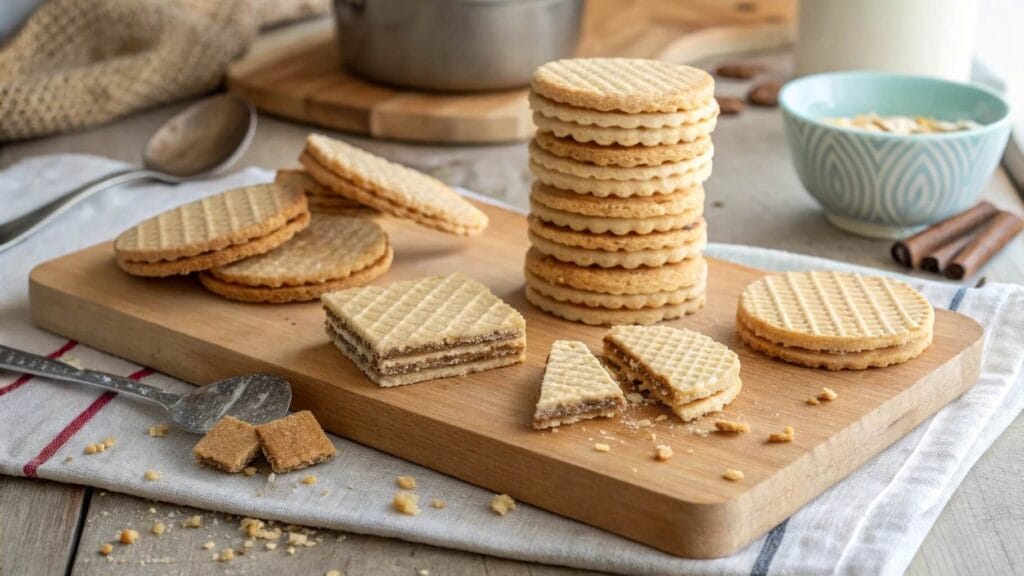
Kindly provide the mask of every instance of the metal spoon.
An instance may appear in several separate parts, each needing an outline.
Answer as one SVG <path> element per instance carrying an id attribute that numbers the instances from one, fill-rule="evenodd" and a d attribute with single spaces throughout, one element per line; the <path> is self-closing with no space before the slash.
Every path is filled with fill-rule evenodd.
<path id="1" fill-rule="evenodd" d="M 136 397 L 159 404 L 166 409 L 177 426 L 189 432 L 205 433 L 222 418 L 229 415 L 252 424 L 264 423 L 285 416 L 291 401 L 291 385 L 281 377 L 267 374 L 255 374 L 233 377 L 200 387 L 186 394 L 174 394 L 134 380 L 93 370 L 80 369 L 56 360 L 0 345 L 0 368 L 65 381 L 91 385 Z"/>
<path id="2" fill-rule="evenodd" d="M 151 137 L 143 151 L 143 166 L 122 169 L 85 184 L 79 188 L 24 215 L 0 225 L 0 252 L 18 244 L 79 202 L 100 191 L 129 182 L 148 179 L 174 184 L 210 176 L 222 171 L 238 160 L 247 148 L 255 132 L 256 112 L 250 104 L 238 97 L 228 94 L 221 94 L 197 102 L 164 123 Z"/>

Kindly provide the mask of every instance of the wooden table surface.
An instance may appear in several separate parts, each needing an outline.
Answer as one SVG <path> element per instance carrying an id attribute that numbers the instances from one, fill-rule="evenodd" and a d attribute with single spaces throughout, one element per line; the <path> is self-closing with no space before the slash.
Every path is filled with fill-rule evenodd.
<path id="1" fill-rule="evenodd" d="M 202 547 L 208 541 L 238 543 L 238 519 L 81 487 L 0 476 L 0 576 L 68 574 L 164 574 L 287 573 L 322 574 L 335 568 L 350 576 L 364 574 L 413 574 L 426 569 L 430 574 L 551 575 L 583 572 L 514 561 L 369 536 L 319 531 L 322 543 L 293 555 L 261 554 L 258 569 L 243 560 L 225 564 L 211 560 L 211 552 Z M 716 149 L 714 175 L 709 183 L 707 216 L 711 241 L 748 244 L 782 249 L 896 270 L 888 255 L 889 242 L 859 238 L 834 229 L 824 221 L 816 204 L 800 187 L 783 147 L 781 117 L 775 110 L 749 110 L 738 118 L 723 118 L 715 135 Z M 911 574 L 997 574 L 1024 573 L 1024 467 L 1018 453 L 1024 443 L 1024 417 L 1019 417 L 970 472 L 940 516 L 907 572 Z M 446 181 L 525 208 L 530 180 L 525 144 L 478 147 L 411 146 L 352 137 L 353 143 L 428 172 Z M 183 105 L 158 108 L 94 130 L 0 146 L 0 169 L 28 156 L 64 152 L 88 153 L 137 162 L 144 142 L 154 129 Z M 309 128 L 261 115 L 256 137 L 241 166 L 292 166 Z M 98 547 L 125 526 L 146 530 L 155 518 L 180 517 L 201 513 L 205 519 L 203 530 L 176 530 L 169 537 L 145 539 L 145 545 L 121 548 L 114 562 L 97 555 Z M 1019 238 L 980 273 L 992 281 L 1024 283 L 1024 242 Z M 999 206 L 1024 213 L 1024 202 L 1001 171 L 989 183 L 984 196 Z M 740 95 L 747 86 L 722 80 L 719 93 Z M 779 55 L 762 57 L 784 74 Z"/>

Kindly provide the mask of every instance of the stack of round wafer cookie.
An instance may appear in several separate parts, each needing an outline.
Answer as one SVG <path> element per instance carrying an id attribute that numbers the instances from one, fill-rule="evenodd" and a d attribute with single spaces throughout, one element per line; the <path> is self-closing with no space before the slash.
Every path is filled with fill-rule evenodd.
<path id="1" fill-rule="evenodd" d="M 560 60 L 543 65 L 534 73 L 530 97 L 538 132 L 530 145 L 530 168 L 535 178 L 530 197 L 529 237 L 532 247 L 526 258 L 526 296 L 532 304 L 556 316 L 589 324 L 650 324 L 695 312 L 704 305 L 707 268 L 702 255 L 707 240 L 702 183 L 711 175 L 713 150 L 710 136 L 718 117 L 712 76 L 699 69 L 661 61 L 611 58 Z"/>
<path id="2" fill-rule="evenodd" d="M 930 345 L 933 336 L 934 310 L 924 296 L 905 283 L 885 277 L 833 272 L 803 272 L 767 276 L 749 285 L 741 295 L 737 310 L 737 335 L 751 347 L 769 356 L 799 365 L 837 370 L 882 367 L 907 361 L 918 356 Z"/>

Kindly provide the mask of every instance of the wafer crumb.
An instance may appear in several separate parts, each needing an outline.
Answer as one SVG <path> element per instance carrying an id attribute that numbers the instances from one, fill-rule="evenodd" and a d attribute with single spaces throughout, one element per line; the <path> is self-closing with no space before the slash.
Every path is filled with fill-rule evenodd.
<path id="1" fill-rule="evenodd" d="M 493 497 L 490 503 L 491 510 L 502 516 L 506 515 L 510 511 L 516 509 L 516 501 L 506 494 L 498 494 Z"/>
<path id="2" fill-rule="evenodd" d="M 144 474 L 144 479 L 148 481 L 155 481 L 160 479 L 162 474 L 158 471 L 154 470 L 146 470 Z"/>
<path id="3" fill-rule="evenodd" d="M 723 474 L 723 478 L 732 481 L 738 481 L 743 480 L 745 476 L 743 472 L 739 470 L 730 468 L 725 470 Z"/>
<path id="4" fill-rule="evenodd" d="M 67 464 L 73 462 L 74 458 L 71 456 L 67 456 L 66 458 L 65 456 L 64 463 Z"/>
<path id="5" fill-rule="evenodd" d="M 636 421 L 636 426 L 640 428 L 653 426 L 653 424 L 652 420 L 647 418 Z"/>
<path id="6" fill-rule="evenodd" d="M 393 502 L 392 502 L 394 509 L 403 514 L 415 516 L 419 514 L 420 512 L 418 505 L 419 496 L 410 492 L 399 491 L 393 498 Z"/>
<path id="7" fill-rule="evenodd" d="M 239 530 L 245 533 L 248 538 L 262 539 L 267 540 L 277 540 L 280 536 L 280 532 L 277 532 L 265 529 L 265 522 L 254 518 L 244 518 L 240 521 Z"/>
<path id="8" fill-rule="evenodd" d="M 286 553 L 290 555 L 295 555 L 296 551 L 296 549 L 294 546 L 290 546 L 286 548 Z"/>
<path id="9" fill-rule="evenodd" d="M 305 485 L 312 485 L 317 483 L 318 479 L 316 475 L 308 475 L 302 478 L 301 483 Z"/>
<path id="10" fill-rule="evenodd" d="M 255 541 L 251 539 L 246 539 L 243 543 L 243 548 L 251 548 L 255 545 Z"/>
<path id="11" fill-rule="evenodd" d="M 139 535 L 137 531 L 133 529 L 122 529 L 119 533 L 119 541 L 123 544 L 129 545 L 134 543 L 138 539 Z"/>
<path id="12" fill-rule="evenodd" d="M 203 524 L 202 517 L 198 515 L 195 515 L 191 517 L 186 519 L 182 523 L 182 527 L 193 528 L 200 528 Z"/>
<path id="13" fill-rule="evenodd" d="M 339 570 L 330 570 L 325 573 L 325 576 L 343 576 L 343 573 Z"/>
<path id="14" fill-rule="evenodd" d="M 818 400 L 823 401 L 830 401 L 834 400 L 838 397 L 837 393 L 833 390 L 827 387 L 823 387 L 817 398 Z"/>
<path id="15" fill-rule="evenodd" d="M 792 441 L 795 436 L 795 432 L 792 426 L 786 426 L 783 433 L 772 433 L 769 435 L 768 442 L 773 443 L 787 443 Z"/>
<path id="16" fill-rule="evenodd" d="M 277 547 L 277 543 L 273 542 L 268 542 L 264 544 L 265 549 L 270 550 L 275 550 Z"/>
<path id="17" fill-rule="evenodd" d="M 223 562 L 227 562 L 231 561 L 235 558 L 235 554 L 234 549 L 228 548 L 222 550 L 219 557 L 219 561 Z"/>
<path id="18" fill-rule="evenodd" d="M 92 455 L 104 452 L 106 447 L 101 443 L 90 443 L 85 446 L 83 453 L 87 455 Z"/>
<path id="19" fill-rule="evenodd" d="M 447 504 L 444 500 L 435 498 L 431 502 L 431 507 L 438 509 L 442 509 L 446 508 Z"/>
<path id="20" fill-rule="evenodd" d="M 609 444 L 603 443 L 596 443 L 593 445 L 593 449 L 598 452 L 609 452 L 611 448 Z"/>
<path id="21" fill-rule="evenodd" d="M 421 569 L 417 570 L 417 576 L 430 576 L 430 571 L 426 569 Z"/>
<path id="22" fill-rule="evenodd" d="M 161 438 L 165 436 L 168 432 L 170 428 L 168 424 L 159 424 L 148 427 L 148 435 L 151 437 Z"/>
<path id="23" fill-rule="evenodd" d="M 643 403 L 644 399 L 643 395 L 639 393 L 635 392 L 630 392 L 625 395 L 628 402 L 634 404 L 639 404 Z"/>
<path id="24" fill-rule="evenodd" d="M 209 550 L 215 548 L 216 544 L 214 541 L 208 541 L 202 546 L 204 550 L 205 549 Z"/>
<path id="25" fill-rule="evenodd" d="M 245 476 L 250 477 L 251 477 L 257 474 L 258 470 L 255 466 L 249 466 L 245 468 L 242 471 Z"/>
<path id="26" fill-rule="evenodd" d="M 155 522 L 151 528 L 151 532 L 156 535 L 161 535 L 165 533 L 166 529 L 166 525 L 161 522 Z"/>
<path id="27" fill-rule="evenodd" d="M 673 456 L 673 450 L 670 446 L 666 445 L 657 445 L 655 451 L 656 449 L 655 456 L 656 460 L 661 461 L 665 461 L 669 459 Z"/>
<path id="28" fill-rule="evenodd" d="M 112 437 L 108 437 L 102 441 L 103 445 L 107 448 L 113 447 L 116 443 L 117 442 L 116 438 Z"/>
<path id="29" fill-rule="evenodd" d="M 719 432 L 732 433 L 749 433 L 751 429 L 749 423 L 720 419 L 715 421 L 715 427 Z"/>
<path id="30" fill-rule="evenodd" d="M 309 540 L 307 535 L 297 532 L 288 532 L 288 536 L 286 542 L 287 545 L 294 546 L 306 546 Z"/>
<path id="31" fill-rule="evenodd" d="M 655 422 L 661 422 L 667 420 L 667 416 L 665 414 L 661 414 L 657 416 L 654 419 Z"/>
<path id="32" fill-rule="evenodd" d="M 408 476 L 399 476 L 395 479 L 399 487 L 405 490 L 410 490 L 416 488 L 416 481 L 414 477 Z"/>
<path id="33" fill-rule="evenodd" d="M 99 549 L 99 553 L 104 556 L 109 556 L 113 551 L 113 546 L 109 543 L 104 543 Z"/>
<path id="34" fill-rule="evenodd" d="M 806 403 L 810 405 L 819 405 L 820 401 L 815 397 L 811 397 L 807 398 Z"/>

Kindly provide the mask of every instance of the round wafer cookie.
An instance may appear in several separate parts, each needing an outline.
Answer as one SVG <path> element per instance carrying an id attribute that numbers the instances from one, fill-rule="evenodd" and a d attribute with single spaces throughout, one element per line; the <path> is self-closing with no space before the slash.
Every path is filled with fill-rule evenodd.
<path id="1" fill-rule="evenodd" d="M 532 90 L 543 97 L 576 107 L 602 111 L 615 110 L 630 113 L 655 112 L 674 112 L 696 108 L 714 97 L 714 79 L 708 72 L 692 67 L 660 60 L 621 58 L 577 58 L 553 61 L 540 66 L 534 73 L 531 83 Z"/>
<path id="2" fill-rule="evenodd" d="M 580 290 L 616 295 L 629 294 L 652 294 L 673 291 L 692 286 L 707 276 L 707 264 L 703 256 L 657 267 L 642 267 L 634 269 L 583 267 L 561 261 L 541 253 L 534 248 L 529 248 L 525 260 L 525 269 L 535 276 L 551 284 L 570 287 Z"/>
<path id="3" fill-rule="evenodd" d="M 627 113 L 615 111 L 605 112 L 571 106 L 551 100 L 531 91 L 529 95 L 530 108 L 547 117 L 582 125 L 591 125 L 603 127 L 636 128 L 650 128 L 675 127 L 698 122 L 719 114 L 719 105 L 713 97 L 692 109 L 665 113 Z"/>
<path id="4" fill-rule="evenodd" d="M 609 309 L 579 305 L 568 302 L 562 302 L 545 296 L 527 285 L 526 297 L 529 302 L 538 308 L 560 318 L 589 325 L 648 325 L 685 316 L 699 311 L 705 305 L 705 296 L 702 294 L 693 299 L 676 304 L 668 304 L 653 308 L 629 309 Z"/>
<path id="5" fill-rule="evenodd" d="M 608 180 L 631 181 L 669 178 L 694 171 L 712 159 L 714 154 L 713 146 L 702 154 L 693 158 L 673 163 L 665 163 L 655 166 L 640 166 L 628 168 L 613 166 L 599 166 L 559 157 L 544 150 L 534 141 L 530 141 L 529 152 L 531 161 L 549 170 L 583 178 L 590 178 L 598 180 Z"/>
<path id="6" fill-rule="evenodd" d="M 835 371 L 842 370 L 860 370 L 870 368 L 879 368 L 902 363 L 917 357 L 932 343 L 932 333 L 928 333 L 920 338 L 901 345 L 854 352 L 835 353 L 826 351 L 807 349 L 777 344 L 759 336 L 739 320 L 737 326 L 737 336 L 753 349 L 768 356 L 798 365 L 813 368 L 822 368 Z"/>
<path id="7" fill-rule="evenodd" d="M 423 225 L 446 232 L 463 235 L 480 234 L 486 227 L 489 219 L 483 212 L 439 180 L 407 167 L 387 160 L 360 149 L 322 135 L 313 134 L 307 137 L 305 150 L 299 161 L 315 179 L 339 193 L 391 215 L 411 219 Z"/>
<path id="8" fill-rule="evenodd" d="M 867 276 L 850 272 L 807 272 L 793 272 L 766 276 L 748 285 L 740 296 L 737 315 L 748 328 L 759 337 L 778 344 L 812 350 L 855 352 L 902 345 L 919 340 L 933 331 L 934 310 L 925 297 L 904 282 L 881 276 Z"/>
<path id="9" fill-rule="evenodd" d="M 557 156 L 601 166 L 618 166 L 623 167 L 646 166 L 656 166 L 661 164 L 678 162 L 699 156 L 711 148 L 712 142 L 708 135 L 689 142 L 680 142 L 672 145 L 646 146 L 601 145 L 594 142 L 580 142 L 568 137 L 561 138 L 550 132 L 538 131 L 535 135 L 535 142 L 543 149 Z"/>
<path id="10" fill-rule="evenodd" d="M 706 290 L 706 272 L 695 285 L 669 291 L 646 294 L 607 294 L 585 290 L 579 290 L 568 286 L 553 284 L 546 281 L 526 270 L 524 274 L 527 286 L 539 293 L 557 301 L 613 310 L 628 309 L 655 308 L 673 304 L 680 304 L 698 297 Z"/>
<path id="11" fill-rule="evenodd" d="M 117 257 L 117 264 L 123 270 L 133 275 L 149 277 L 164 277 L 176 275 L 183 275 L 225 265 L 270 251 L 291 239 L 296 234 L 307 227 L 310 221 L 310 214 L 306 212 L 266 235 L 241 244 L 235 244 L 222 249 L 193 256 L 158 262 L 135 261 Z"/>
<path id="12" fill-rule="evenodd" d="M 383 256 L 375 262 L 343 278 L 314 283 L 298 285 L 282 285 L 278 287 L 251 286 L 224 281 L 205 271 L 198 275 L 203 286 L 214 293 L 232 300 L 255 303 L 283 303 L 315 300 L 327 293 L 365 285 L 387 272 L 393 260 L 393 249 L 388 245 Z"/>
<path id="13" fill-rule="evenodd" d="M 672 248 L 699 242 L 706 242 L 706 224 L 703 218 L 698 219 L 696 223 L 682 229 L 644 234 L 635 234 L 617 235 L 608 233 L 598 234 L 577 231 L 545 222 L 536 215 L 532 214 L 528 216 L 528 227 L 530 232 L 540 237 L 562 245 L 594 250 L 635 252 L 636 251 Z"/>
<path id="14" fill-rule="evenodd" d="M 611 196 L 626 198 L 637 196 L 648 196 L 656 194 L 667 194 L 679 190 L 698 187 L 712 175 L 712 159 L 706 159 L 687 172 L 664 177 L 641 180 L 605 180 L 577 176 L 549 169 L 531 160 L 529 166 L 531 173 L 544 184 L 562 189 L 603 198 Z"/>
<path id="15" fill-rule="evenodd" d="M 380 260 L 388 249 L 389 244 L 387 235 L 377 223 L 369 219 L 322 214 L 314 216 L 309 226 L 286 243 L 267 253 L 225 266 L 213 268 L 208 272 L 221 281 L 250 286 L 274 288 L 282 286 L 294 286 L 319 283 L 344 278 Z"/>
<path id="16" fill-rule="evenodd" d="M 655 233 L 681 229 L 693 224 L 701 218 L 703 213 L 703 206 L 683 213 L 644 218 L 613 218 L 582 215 L 550 208 L 538 202 L 531 197 L 530 204 L 531 212 L 544 221 L 580 232 L 586 231 L 598 234 L 610 233 L 618 235 Z"/>
<path id="17" fill-rule="evenodd" d="M 529 231 L 528 236 L 532 246 L 542 253 L 562 261 L 576 264 L 580 266 L 596 266 L 604 268 L 618 267 L 632 269 L 643 266 L 656 267 L 698 257 L 706 246 L 706 238 L 701 238 L 694 242 L 675 247 L 630 251 L 609 251 L 568 246 L 551 241 Z"/>
<path id="18" fill-rule="evenodd" d="M 273 184 L 262 184 L 233 189 L 185 204 L 152 217 L 122 232 L 115 241 L 114 248 L 119 260 L 156 263 L 201 255 L 265 237 L 304 214 L 308 214 L 307 201 L 301 189 Z"/>
<path id="19" fill-rule="evenodd" d="M 624 198 L 616 196 L 601 197 L 553 187 L 535 180 L 531 189 L 531 199 L 553 209 L 581 215 L 620 218 L 648 218 L 660 216 L 685 214 L 702 209 L 705 201 L 705 192 L 701 185 L 668 193 L 645 196 L 632 196 Z"/>
<path id="20" fill-rule="evenodd" d="M 631 129 L 612 127 L 586 126 L 546 117 L 535 112 L 532 117 L 538 131 L 551 133 L 560 138 L 571 138 L 579 142 L 594 142 L 601 145 L 643 146 L 648 147 L 677 144 L 681 142 L 692 142 L 710 135 L 717 125 L 717 116 L 678 127 L 644 128 Z"/>

